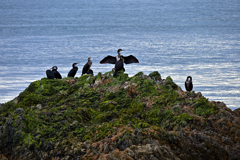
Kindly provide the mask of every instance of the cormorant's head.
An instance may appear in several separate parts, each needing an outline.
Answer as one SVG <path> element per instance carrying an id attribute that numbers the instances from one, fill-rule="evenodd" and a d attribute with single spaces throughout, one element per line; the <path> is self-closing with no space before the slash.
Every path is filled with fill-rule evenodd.
<path id="1" fill-rule="evenodd" d="M 72 67 L 74 67 L 79 63 L 74 63 L 73 62 Z"/>
<path id="2" fill-rule="evenodd" d="M 52 68 L 53 70 L 57 70 L 58 69 L 57 66 L 53 66 Z"/>
<path id="3" fill-rule="evenodd" d="M 119 50 L 116 52 L 120 53 L 121 51 L 125 51 L 121 49 L 117 49 Z"/>
<path id="4" fill-rule="evenodd" d="M 187 82 L 189 78 L 191 82 L 192 81 L 192 77 L 190 76 L 187 77 Z"/>
<path id="5" fill-rule="evenodd" d="M 91 57 L 89 57 L 88 60 L 89 62 L 91 59 Z"/>

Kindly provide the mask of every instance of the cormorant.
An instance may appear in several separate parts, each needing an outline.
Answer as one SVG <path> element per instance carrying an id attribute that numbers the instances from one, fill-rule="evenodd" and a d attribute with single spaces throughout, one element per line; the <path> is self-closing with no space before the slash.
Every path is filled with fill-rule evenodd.
<path id="1" fill-rule="evenodd" d="M 86 73 L 89 74 L 93 75 L 93 70 L 89 69 L 90 70 Z"/>
<path id="2" fill-rule="evenodd" d="M 125 57 L 120 54 L 121 51 L 125 51 L 121 49 L 118 49 L 117 53 L 119 54 L 115 57 L 109 55 L 100 61 L 100 64 L 108 63 L 111 64 L 117 64 L 115 63 L 121 59 L 120 57 L 123 57 L 125 65 L 126 64 L 135 63 L 139 63 L 138 59 L 132 55 L 128 56 Z"/>
<path id="3" fill-rule="evenodd" d="M 84 66 L 82 70 L 82 75 L 86 73 L 88 74 L 88 71 L 91 75 L 91 73 L 92 69 L 90 72 L 89 71 L 92 64 L 91 58 L 89 56 L 88 61 Z M 93 73 L 93 72 L 92 71 L 92 73 Z"/>
<path id="4" fill-rule="evenodd" d="M 190 76 L 188 76 L 185 82 L 185 86 L 186 90 L 190 92 L 193 88 L 192 79 L 192 77 Z"/>
<path id="5" fill-rule="evenodd" d="M 124 66 L 124 62 L 125 60 L 122 55 L 120 58 L 121 59 L 116 62 L 114 72 L 113 77 L 115 77 L 118 71 L 122 70 L 125 71 Z"/>
<path id="6" fill-rule="evenodd" d="M 61 74 L 56 70 L 58 69 L 57 66 L 53 66 L 52 69 L 53 74 L 54 72 L 54 77 L 57 79 L 62 79 L 62 78 Z"/>
<path id="7" fill-rule="evenodd" d="M 47 71 L 46 69 L 46 74 L 48 79 L 54 79 L 55 77 L 53 72 L 51 71 L 53 70 L 48 69 Z"/>
<path id="8" fill-rule="evenodd" d="M 73 68 L 69 71 L 68 76 L 69 77 L 74 77 L 76 74 L 78 70 L 78 67 L 75 66 L 79 63 L 73 63 L 72 66 Z"/>

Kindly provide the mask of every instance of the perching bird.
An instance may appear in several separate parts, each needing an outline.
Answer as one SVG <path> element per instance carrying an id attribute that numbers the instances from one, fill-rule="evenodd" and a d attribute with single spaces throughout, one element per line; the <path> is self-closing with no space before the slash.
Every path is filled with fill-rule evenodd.
<path id="1" fill-rule="evenodd" d="M 53 66 L 52 69 L 53 74 L 54 72 L 54 77 L 57 79 L 62 79 L 62 78 L 61 74 L 56 70 L 58 69 L 57 66 Z"/>
<path id="2" fill-rule="evenodd" d="M 53 72 L 51 71 L 53 70 L 48 69 L 47 71 L 46 69 L 46 74 L 48 78 L 49 79 L 54 79 L 55 77 Z"/>
<path id="3" fill-rule="evenodd" d="M 113 77 L 115 77 L 118 71 L 122 70 L 125 71 L 124 67 L 124 63 L 125 59 L 124 60 L 122 56 L 119 58 L 121 59 L 116 62 L 114 72 Z"/>
<path id="4" fill-rule="evenodd" d="M 82 75 L 86 73 L 88 74 L 88 70 L 89 71 L 92 64 L 91 58 L 89 56 L 88 61 L 84 66 L 82 70 Z"/>
<path id="5" fill-rule="evenodd" d="M 79 63 L 73 63 L 72 66 L 73 68 L 69 71 L 68 76 L 69 77 L 74 77 L 76 74 L 78 70 L 78 67 L 75 66 Z"/>
<path id="6" fill-rule="evenodd" d="M 89 74 L 93 75 L 93 70 L 89 69 L 90 70 L 86 73 Z"/>
<path id="7" fill-rule="evenodd" d="M 190 92 L 193 88 L 192 79 L 192 77 L 190 76 L 188 76 L 185 82 L 185 86 L 186 90 Z"/>
<path id="8" fill-rule="evenodd" d="M 135 63 L 139 63 L 138 59 L 132 55 L 128 56 L 125 57 L 120 54 L 121 51 L 125 51 L 121 49 L 118 49 L 117 53 L 119 54 L 115 57 L 109 55 L 100 61 L 100 64 L 108 63 L 111 64 L 117 64 L 115 63 L 121 59 L 120 57 L 123 57 L 125 65 L 126 64 Z"/>

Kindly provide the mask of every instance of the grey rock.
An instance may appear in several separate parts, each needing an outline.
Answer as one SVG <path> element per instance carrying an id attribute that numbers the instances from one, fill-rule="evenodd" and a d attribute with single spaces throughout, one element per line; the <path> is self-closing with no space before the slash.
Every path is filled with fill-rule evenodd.
<path id="1" fill-rule="evenodd" d="M 25 112 L 23 108 L 18 108 L 16 109 L 15 109 L 14 113 L 16 114 L 20 114 Z"/>
<path id="2" fill-rule="evenodd" d="M 35 107 L 38 109 L 42 109 L 42 105 L 40 104 L 39 104 Z"/>

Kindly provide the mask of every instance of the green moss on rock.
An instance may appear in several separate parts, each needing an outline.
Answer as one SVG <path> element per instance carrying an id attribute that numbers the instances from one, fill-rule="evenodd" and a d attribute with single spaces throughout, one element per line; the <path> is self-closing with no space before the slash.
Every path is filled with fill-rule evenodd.
<path id="1" fill-rule="evenodd" d="M 169 76 L 166 78 L 165 85 L 170 85 L 173 89 L 177 89 L 178 87 L 173 81 L 171 77 Z"/>
<path id="2" fill-rule="evenodd" d="M 27 94 L 26 92 L 22 92 L 21 94 L 20 92 L 19 99 L 18 98 L 19 102 L 17 105 L 17 106 L 28 107 L 35 105 L 36 105 L 43 102 L 44 100 L 44 99 L 43 95 L 38 94 L 34 93 L 29 93 Z"/>
<path id="3" fill-rule="evenodd" d="M 138 73 L 133 76 L 135 77 L 142 77 L 144 75 L 143 72 L 138 72 Z"/>
<path id="4" fill-rule="evenodd" d="M 174 116 L 173 120 L 173 124 L 176 125 L 185 125 L 189 122 L 193 120 L 193 117 L 186 113 L 183 113 L 177 116 Z"/>
<path id="5" fill-rule="evenodd" d="M 157 81 L 161 81 L 162 80 L 161 77 L 160 73 L 157 71 L 153 71 L 155 72 L 150 73 L 148 76 L 154 80 Z"/>
<path id="6" fill-rule="evenodd" d="M 202 116 L 206 116 L 211 115 L 215 113 L 215 110 L 219 109 L 218 108 L 210 104 L 209 103 L 207 99 L 203 97 L 200 97 L 202 98 L 196 100 L 194 106 L 193 104 L 193 108 L 194 108 L 197 115 Z"/>

